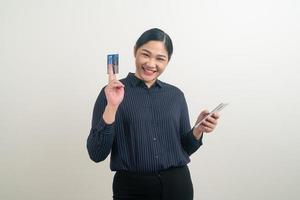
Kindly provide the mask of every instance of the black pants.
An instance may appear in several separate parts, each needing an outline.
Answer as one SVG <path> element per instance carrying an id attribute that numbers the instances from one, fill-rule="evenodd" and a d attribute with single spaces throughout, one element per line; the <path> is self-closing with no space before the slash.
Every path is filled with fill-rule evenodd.
<path id="1" fill-rule="evenodd" d="M 168 169 L 168 170 L 162 172 L 156 173 L 141 174 L 128 172 L 122 172 L 118 171 L 114 176 L 113 183 L 113 199 L 116 200 L 193 200 L 193 187 L 188 167 L 184 165 L 184 167 Z"/>

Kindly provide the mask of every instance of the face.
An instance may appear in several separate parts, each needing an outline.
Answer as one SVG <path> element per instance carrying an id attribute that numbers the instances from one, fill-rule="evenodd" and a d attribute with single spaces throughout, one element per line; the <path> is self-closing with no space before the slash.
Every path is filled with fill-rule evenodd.
<path id="1" fill-rule="evenodd" d="M 168 55 L 167 51 L 163 42 L 159 41 L 150 41 L 140 47 L 136 50 L 135 55 L 136 70 L 135 75 L 139 78 L 144 81 L 147 86 L 150 87 L 163 72 L 165 69 L 168 63 Z"/>

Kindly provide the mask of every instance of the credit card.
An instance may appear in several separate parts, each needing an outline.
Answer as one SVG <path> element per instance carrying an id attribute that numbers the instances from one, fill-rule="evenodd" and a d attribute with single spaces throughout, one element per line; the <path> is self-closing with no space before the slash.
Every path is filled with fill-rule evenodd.
<path id="1" fill-rule="evenodd" d="M 108 55 L 107 56 L 107 73 L 109 73 L 109 65 L 112 65 L 113 73 L 115 74 L 119 73 L 119 55 L 117 54 L 110 54 Z"/>

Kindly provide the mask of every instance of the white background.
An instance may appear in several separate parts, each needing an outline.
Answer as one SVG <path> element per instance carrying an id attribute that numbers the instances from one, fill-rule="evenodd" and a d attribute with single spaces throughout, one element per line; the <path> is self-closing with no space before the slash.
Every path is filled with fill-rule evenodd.
<path id="1" fill-rule="evenodd" d="M 111 53 L 120 53 L 120 79 L 135 70 L 133 52 L 134 43 L 143 31 L 153 27 L 158 27 L 170 34 L 174 44 L 174 55 L 165 72 L 159 79 L 177 86 L 184 91 L 189 108 L 192 125 L 200 111 L 206 108 L 210 110 L 221 102 L 230 102 L 229 106 L 224 109 L 218 127 L 214 133 L 204 137 L 204 144 L 191 158 L 190 168 L 195 189 L 195 200 L 284 200 L 300 200 L 299 190 L 300 178 L 299 146 L 300 92 L 299 68 L 300 60 L 300 4 L 298 0 L 196 0 L 192 1 L 156 0 L 149 1 L 133 0 L 128 1 L 80 0 L 0 0 L 0 86 L 1 92 L 0 107 L 0 199 L 7 200 L 23 199 L 28 200 L 78 200 L 111 199 L 112 193 L 111 185 L 113 174 L 109 169 L 109 159 L 97 164 L 89 159 L 86 148 L 86 140 L 89 133 L 93 106 L 100 89 L 107 83 L 106 66 L 106 54 Z"/>

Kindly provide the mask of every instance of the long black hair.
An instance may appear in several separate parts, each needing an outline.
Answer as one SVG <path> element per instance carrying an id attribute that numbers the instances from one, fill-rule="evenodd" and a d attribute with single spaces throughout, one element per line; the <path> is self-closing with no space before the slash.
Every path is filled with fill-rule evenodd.
<path id="1" fill-rule="evenodd" d="M 150 41 L 160 41 L 164 43 L 166 50 L 168 54 L 168 60 L 170 60 L 173 52 L 173 46 L 172 41 L 168 34 L 161 30 L 162 29 L 154 28 L 153 28 L 146 31 L 140 36 L 136 42 L 135 47 L 135 53 L 137 52 L 138 48 Z"/>

